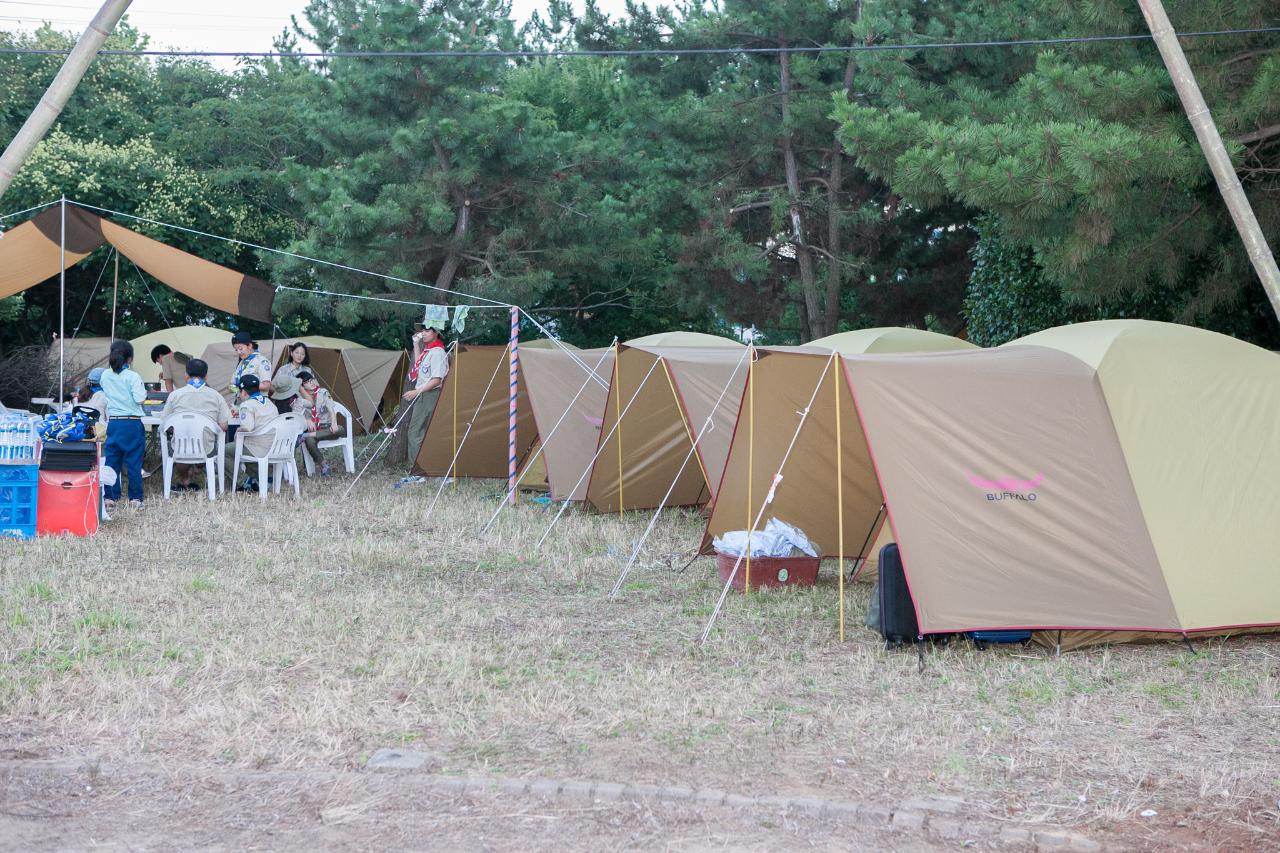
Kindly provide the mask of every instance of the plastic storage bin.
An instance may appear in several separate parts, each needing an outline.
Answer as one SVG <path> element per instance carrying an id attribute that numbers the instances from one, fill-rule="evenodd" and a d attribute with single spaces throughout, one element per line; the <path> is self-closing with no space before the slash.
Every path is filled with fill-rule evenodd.
<path id="1" fill-rule="evenodd" d="M 39 471 L 37 532 L 42 535 L 68 534 L 78 536 L 87 536 L 96 533 L 99 523 L 99 485 L 98 470 L 84 472 Z"/>
<path id="2" fill-rule="evenodd" d="M 815 585 L 821 559 L 807 556 L 787 557 L 773 557 L 755 556 L 751 558 L 750 573 L 751 588 Z M 721 583 L 727 581 L 739 560 L 739 556 L 716 552 Z M 745 556 L 739 565 L 732 585 L 735 590 L 745 591 L 747 567 Z"/>
<path id="3" fill-rule="evenodd" d="M 38 467 L 33 464 L 23 465 L 7 464 L 0 466 L 0 537 L 13 538 L 31 538 L 36 536 L 38 496 Z"/>

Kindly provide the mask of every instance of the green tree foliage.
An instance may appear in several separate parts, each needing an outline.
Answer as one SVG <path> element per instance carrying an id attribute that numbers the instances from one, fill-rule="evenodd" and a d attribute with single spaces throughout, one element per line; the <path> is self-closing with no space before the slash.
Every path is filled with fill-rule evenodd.
<path id="1" fill-rule="evenodd" d="M 1104 43 L 1042 49 L 902 52 L 875 57 L 878 105 L 835 101 L 843 140 L 866 170 L 891 184 L 913 206 L 927 208 L 956 200 L 998 219 L 1003 239 L 1030 250 L 1044 277 L 1074 302 L 1096 306 L 1171 291 L 1177 300 L 1175 318 L 1221 326 L 1223 308 L 1249 318 L 1256 315 L 1261 293 L 1158 54 L 1149 42 Z M 1185 48 L 1272 244 L 1280 234 L 1280 99 L 1276 85 L 1280 59 L 1272 38 L 1243 36 L 1189 40 Z M 994 36 L 997 21 L 976 16 L 981 4 L 958 2 L 919 4 L 891 1 L 877 4 L 867 37 L 888 41 L 975 40 Z M 998 19 L 1023 21 L 1013 32 L 1026 38 L 1146 31 L 1137 5 L 1100 2 L 1068 4 L 1025 0 L 1001 4 Z M 1174 23 L 1185 31 L 1264 26 L 1275 9 L 1267 0 L 1225 3 L 1170 0 L 1167 4 Z M 1248 319 L 1225 325 L 1274 336 L 1274 320 L 1263 329 Z"/>

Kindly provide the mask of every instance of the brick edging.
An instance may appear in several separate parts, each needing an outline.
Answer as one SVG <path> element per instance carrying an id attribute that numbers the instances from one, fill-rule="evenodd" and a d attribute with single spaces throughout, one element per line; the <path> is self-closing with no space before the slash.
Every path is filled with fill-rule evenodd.
<path id="1" fill-rule="evenodd" d="M 852 801 L 802 797 L 765 796 L 753 797 L 718 790 L 646 784 L 533 778 L 415 775 L 418 779 L 436 790 L 460 795 L 470 793 L 499 793 L 593 802 L 660 802 L 798 813 L 846 822 L 858 823 L 880 830 L 922 833 L 946 841 L 984 841 L 997 844 L 1016 845 L 1040 851 L 1073 851 L 1077 853 L 1098 853 L 1104 850 L 1102 843 L 1070 830 L 1026 824 L 998 823 L 933 814 L 926 810 L 894 809 Z"/>

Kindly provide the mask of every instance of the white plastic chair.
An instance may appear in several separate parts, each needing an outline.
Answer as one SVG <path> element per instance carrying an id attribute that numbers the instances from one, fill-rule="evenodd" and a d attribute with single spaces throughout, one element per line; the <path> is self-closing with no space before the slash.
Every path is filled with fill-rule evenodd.
<path id="1" fill-rule="evenodd" d="M 343 429 L 343 435 L 337 438 L 322 440 L 317 443 L 317 447 L 322 450 L 331 447 L 342 447 L 344 467 L 347 473 L 355 474 L 355 461 L 353 431 L 353 416 L 349 409 L 340 403 L 330 400 L 329 406 L 332 416 L 331 426 L 336 429 Z M 314 475 L 315 465 L 309 454 L 304 450 L 302 454 L 306 471 L 309 477 Z"/>
<path id="2" fill-rule="evenodd" d="M 175 412 L 162 420 L 157 431 L 161 450 L 163 475 L 163 493 L 166 500 L 170 497 L 174 464 L 204 464 L 208 495 L 211 501 L 215 500 L 218 491 L 224 491 L 225 434 L 216 423 L 207 416 L 191 412 Z M 217 438 L 213 456 L 206 454 L 204 447 L 205 433 L 211 433 Z"/>
<path id="3" fill-rule="evenodd" d="M 279 493 L 283 476 L 292 480 L 295 496 L 300 496 L 299 476 L 295 456 L 298 436 L 302 433 L 301 419 L 294 415 L 288 414 L 275 418 L 266 429 L 273 437 L 271 446 L 265 456 L 254 456 L 245 451 L 243 442 L 246 434 L 238 429 L 235 438 L 235 449 L 233 469 L 233 482 L 239 475 L 241 464 L 254 462 L 258 464 L 258 485 L 261 500 L 265 502 L 268 488 L 268 468 L 272 471 L 275 493 Z"/>

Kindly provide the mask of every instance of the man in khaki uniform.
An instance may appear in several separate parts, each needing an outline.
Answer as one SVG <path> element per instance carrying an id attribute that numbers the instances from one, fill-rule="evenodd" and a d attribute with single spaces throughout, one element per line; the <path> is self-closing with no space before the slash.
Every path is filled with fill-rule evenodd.
<path id="1" fill-rule="evenodd" d="M 168 345 L 160 344 L 152 348 L 151 355 L 151 361 L 159 366 L 163 391 L 172 392 L 184 386 L 187 380 L 188 374 L 184 367 L 190 359 L 185 353 L 175 353 Z"/>
<path id="2" fill-rule="evenodd" d="M 410 416 L 408 439 L 409 462 L 411 469 L 422 445 L 426 430 L 437 403 L 441 388 L 449 370 L 448 356 L 439 329 L 428 326 L 413 335 L 414 356 L 409 378 L 415 386 L 403 395 L 402 399 L 413 406 Z"/>
<path id="3" fill-rule="evenodd" d="M 176 413 L 190 412 L 206 416 L 225 433 L 231 416 L 230 409 L 223 395 L 206 385 L 207 363 L 200 359 L 190 359 L 185 366 L 184 377 L 187 381 L 168 396 L 162 412 L 162 419 Z M 174 488 L 188 490 L 200 490 L 201 486 L 193 484 L 192 477 L 198 465 L 175 465 L 181 480 Z M 217 436 L 206 431 L 204 441 L 205 454 L 210 453 L 216 445 Z"/>

